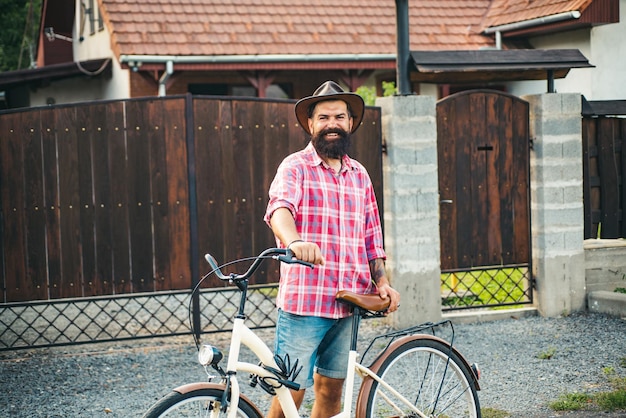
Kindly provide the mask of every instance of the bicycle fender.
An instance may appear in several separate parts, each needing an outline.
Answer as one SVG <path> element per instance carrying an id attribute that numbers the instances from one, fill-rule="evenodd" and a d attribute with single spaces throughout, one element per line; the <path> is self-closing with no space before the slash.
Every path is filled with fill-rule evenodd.
<path id="1" fill-rule="evenodd" d="M 368 368 L 373 372 L 377 374 L 385 358 L 384 353 L 388 351 L 393 351 L 398 347 L 410 341 L 420 339 L 425 339 L 434 340 L 449 345 L 447 341 L 435 336 L 427 334 L 417 334 L 399 338 L 395 341 L 382 353 L 375 360 Z M 356 417 L 366 417 L 366 400 L 374 381 L 371 377 L 365 376 L 362 382 L 357 399 Z M 480 390 L 478 379 L 466 358 L 454 347 L 452 347 L 452 352 L 454 352 L 467 368 L 470 372 L 477 391 Z"/>
<path id="2" fill-rule="evenodd" d="M 172 390 L 181 394 L 185 394 L 194 391 L 204 389 L 216 389 L 225 390 L 226 387 L 225 384 L 221 384 L 208 382 L 195 382 L 180 386 Z M 254 407 L 255 410 L 258 414 L 258 416 L 265 416 L 252 401 L 244 395 L 240 393 L 240 398 L 247 402 L 250 406 Z"/>

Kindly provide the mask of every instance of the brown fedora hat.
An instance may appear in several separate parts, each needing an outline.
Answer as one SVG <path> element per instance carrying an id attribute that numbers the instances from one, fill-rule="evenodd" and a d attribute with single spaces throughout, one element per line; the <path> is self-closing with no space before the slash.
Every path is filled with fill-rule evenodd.
<path id="1" fill-rule="evenodd" d="M 302 127 L 307 133 L 311 134 L 308 125 L 308 110 L 310 106 L 321 101 L 332 100 L 341 100 L 347 103 L 352 113 L 353 121 L 352 133 L 356 131 L 360 125 L 363 118 L 364 110 L 364 100 L 357 94 L 349 92 L 345 92 L 338 84 L 332 81 L 326 81 L 319 87 L 315 91 L 312 96 L 303 98 L 296 103 L 295 108 L 295 112 L 297 119 Z"/>

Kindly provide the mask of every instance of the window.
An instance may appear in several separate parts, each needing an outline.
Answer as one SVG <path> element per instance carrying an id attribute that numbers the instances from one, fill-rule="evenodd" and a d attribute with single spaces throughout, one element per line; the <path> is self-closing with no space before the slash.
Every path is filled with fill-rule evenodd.
<path id="1" fill-rule="evenodd" d="M 93 35 L 100 31 L 104 30 L 104 25 L 102 17 L 96 2 L 96 0 L 87 0 L 87 5 L 84 0 L 81 3 L 81 25 L 80 30 L 81 40 L 84 35 L 85 26 L 88 22 L 89 26 L 89 34 Z"/>

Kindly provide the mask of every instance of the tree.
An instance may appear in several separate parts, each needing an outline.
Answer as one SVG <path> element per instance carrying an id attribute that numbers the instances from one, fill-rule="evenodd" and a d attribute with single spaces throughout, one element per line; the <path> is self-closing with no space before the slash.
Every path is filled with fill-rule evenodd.
<path id="1" fill-rule="evenodd" d="M 35 49 L 38 35 L 39 23 L 39 19 L 41 12 L 42 0 L 0 0 L 0 8 L 2 27 L 0 34 L 0 72 L 28 68 L 34 59 Z"/>

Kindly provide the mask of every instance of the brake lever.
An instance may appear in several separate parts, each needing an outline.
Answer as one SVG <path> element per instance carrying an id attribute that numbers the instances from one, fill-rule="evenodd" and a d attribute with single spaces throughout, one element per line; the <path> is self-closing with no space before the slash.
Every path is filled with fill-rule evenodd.
<path id="1" fill-rule="evenodd" d="M 293 254 L 293 252 L 289 250 L 287 250 L 287 254 L 283 255 L 279 255 L 275 258 L 282 262 L 284 262 L 290 264 L 299 264 L 312 268 L 314 268 L 314 264 L 312 263 L 297 259 Z"/>

